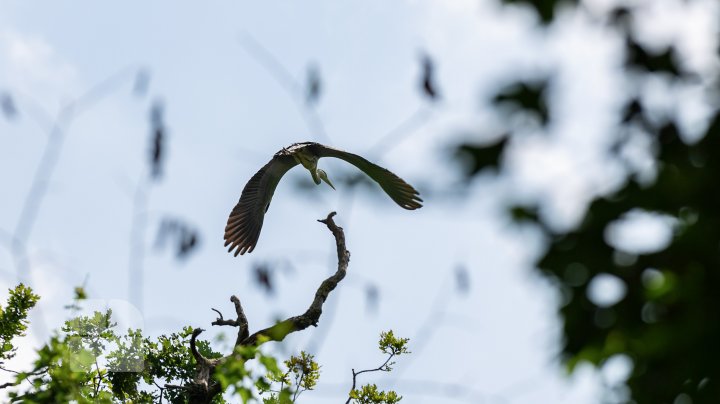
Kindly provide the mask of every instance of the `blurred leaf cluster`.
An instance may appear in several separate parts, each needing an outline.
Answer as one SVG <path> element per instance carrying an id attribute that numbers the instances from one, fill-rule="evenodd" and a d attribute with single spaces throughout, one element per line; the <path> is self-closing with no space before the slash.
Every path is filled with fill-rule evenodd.
<path id="1" fill-rule="evenodd" d="M 628 91 L 626 103 L 617 116 L 618 132 L 615 144 L 607 150 L 608 158 L 624 163 L 627 175 L 619 189 L 592 201 L 580 225 L 568 231 L 556 231 L 542 214 L 541 201 L 512 206 L 507 210 L 510 217 L 522 225 L 534 224 L 547 235 L 548 247 L 537 263 L 539 271 L 554 282 L 562 297 L 560 312 L 563 329 L 562 356 L 571 372 L 582 361 L 601 367 L 617 354 L 628 359 L 632 365 L 624 400 L 645 403 L 677 402 L 677 397 L 688 398 L 694 403 L 717 402 L 720 398 L 720 319 L 720 232 L 720 109 L 712 100 L 720 100 L 720 88 L 710 83 L 704 90 L 713 112 L 706 128 L 695 140 L 681 131 L 677 116 L 670 113 L 663 116 L 652 115 L 640 85 Z M 610 27 L 625 39 L 624 75 L 631 81 L 663 80 L 672 89 L 698 80 L 696 74 L 688 71 L 672 44 L 660 49 L 643 44 L 634 35 L 635 10 L 618 6 L 607 15 Z M 610 229 L 634 211 L 672 219 L 670 243 L 653 250 L 641 251 L 621 246 L 610 237 Z M 552 114 L 552 99 L 548 99 L 544 86 L 531 87 L 521 81 L 493 98 L 507 115 L 533 114 L 545 123 Z M 502 158 L 509 135 L 496 144 L 459 144 L 456 152 L 470 162 L 463 173 L 470 179 L 489 166 L 502 172 Z M 622 152 L 633 132 L 642 132 L 650 139 L 649 154 L 654 156 L 654 176 L 650 179 L 638 175 Z M 608 278 L 615 280 L 619 296 L 614 301 L 601 302 L 593 297 L 593 283 Z M 524 3 L 536 10 L 542 21 L 551 26 L 559 1 L 517 1 L 505 3 Z"/>
<path id="2" fill-rule="evenodd" d="M 271 384 L 264 386 L 259 386 L 261 393 L 271 392 L 270 396 L 262 399 L 264 404 L 279 404 L 295 402 L 302 392 L 314 389 L 319 379 L 320 371 L 320 365 L 314 360 L 314 356 L 301 351 L 300 356 L 292 356 L 283 363 L 288 370 L 282 372 L 275 362 L 272 362 L 266 359 L 262 362 L 269 371 L 267 378 L 271 382 L 280 385 L 277 389 L 273 388 Z"/>

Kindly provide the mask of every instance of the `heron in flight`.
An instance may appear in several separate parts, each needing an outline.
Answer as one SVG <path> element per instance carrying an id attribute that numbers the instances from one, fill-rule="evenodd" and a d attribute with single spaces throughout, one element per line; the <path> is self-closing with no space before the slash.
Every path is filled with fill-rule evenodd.
<path id="1" fill-rule="evenodd" d="M 402 208 L 412 210 L 422 207 L 420 194 L 409 184 L 388 170 L 370 162 L 361 156 L 313 142 L 293 143 L 277 152 L 270 161 L 255 174 L 244 187 L 239 201 L 230 213 L 225 230 L 224 239 L 229 252 L 235 250 L 234 255 L 252 252 L 257 243 L 263 223 L 265 213 L 268 209 L 275 190 L 283 175 L 294 166 L 300 164 L 309 171 L 315 184 L 319 185 L 324 182 L 334 189 L 333 185 L 325 172 L 317 167 L 318 160 L 322 157 L 333 157 L 341 159 L 357 167 L 380 185 L 383 190 Z"/>

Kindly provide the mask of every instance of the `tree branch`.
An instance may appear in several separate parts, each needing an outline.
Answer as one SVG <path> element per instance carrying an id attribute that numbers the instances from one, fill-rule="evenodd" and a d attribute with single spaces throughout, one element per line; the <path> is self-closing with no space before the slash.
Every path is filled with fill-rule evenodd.
<path id="1" fill-rule="evenodd" d="M 225 320 L 219 310 L 213 309 L 220 316 L 211 324 L 216 325 L 227 325 L 239 327 L 238 336 L 235 347 L 240 346 L 260 345 L 268 340 L 280 341 L 293 332 L 304 330 L 311 325 L 316 326 L 322 313 L 322 307 L 328 296 L 337 286 L 340 281 L 345 277 L 351 253 L 346 249 L 343 229 L 335 224 L 333 218 L 337 213 L 331 212 L 326 218 L 317 221 L 325 224 L 332 233 L 336 242 L 338 261 L 337 271 L 331 276 L 324 280 L 316 291 L 314 298 L 308 309 L 302 315 L 291 317 L 272 326 L 248 336 L 248 322 L 238 297 L 233 295 L 230 300 L 234 303 L 237 316 L 237 320 Z M 194 380 L 184 386 L 165 384 L 166 388 L 182 389 L 186 391 L 190 403 L 211 403 L 214 396 L 222 393 L 221 384 L 211 378 L 216 368 L 222 362 L 237 359 L 234 353 L 219 359 L 207 359 L 197 350 L 196 339 L 204 330 L 196 327 L 191 335 L 190 342 L 191 352 L 197 363 Z"/>
<path id="2" fill-rule="evenodd" d="M 191 352 L 196 361 L 199 365 L 208 365 L 209 360 L 206 358 L 197 350 L 196 341 L 197 336 L 206 330 L 199 328 L 194 329 L 190 339 L 190 344 Z"/>
<path id="3" fill-rule="evenodd" d="M 288 334 L 306 329 L 311 325 L 316 327 L 322 312 L 322 307 L 328 296 L 335 288 L 341 280 L 345 277 L 350 257 L 350 252 L 346 250 L 345 236 L 342 228 L 336 225 L 333 219 L 337 212 L 331 212 L 326 218 L 318 221 L 325 224 L 335 237 L 338 260 L 338 267 L 336 272 L 321 283 L 315 294 L 313 301 L 305 313 L 299 316 L 291 317 L 272 326 L 257 332 L 243 339 L 239 345 L 260 345 L 259 340 L 261 336 L 268 340 L 279 341 L 283 340 Z"/>
<path id="4" fill-rule="evenodd" d="M 225 320 L 222 314 L 219 310 L 212 308 L 211 310 L 215 311 L 220 316 L 210 324 L 218 326 L 228 325 L 227 326 L 239 327 L 238 334 L 236 341 L 235 346 L 240 345 L 243 340 L 247 338 L 249 334 L 247 317 L 245 315 L 239 299 L 237 296 L 234 295 L 229 299 L 233 302 L 237 316 L 237 320 Z"/>
<path id="5" fill-rule="evenodd" d="M 391 360 L 397 354 L 391 353 L 384 363 L 378 367 L 373 369 L 367 369 L 356 372 L 354 369 L 351 369 L 353 376 L 352 380 L 352 384 L 350 392 L 356 389 L 357 385 L 357 376 L 363 373 L 379 371 L 389 371 L 389 368 L 386 367 Z M 349 404 L 352 398 L 353 397 L 349 395 L 347 400 L 345 404 Z"/>

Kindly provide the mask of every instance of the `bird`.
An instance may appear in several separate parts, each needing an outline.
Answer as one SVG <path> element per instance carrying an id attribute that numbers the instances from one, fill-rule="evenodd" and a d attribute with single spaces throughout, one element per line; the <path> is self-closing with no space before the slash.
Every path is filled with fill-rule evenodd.
<path id="1" fill-rule="evenodd" d="M 369 161 L 361 156 L 314 142 L 300 142 L 283 148 L 249 180 L 243 189 L 239 200 L 230 213 L 225 229 L 224 240 L 229 253 L 234 252 L 234 256 L 252 252 L 257 244 L 265 216 L 276 188 L 285 173 L 297 165 L 301 165 L 309 171 L 315 184 L 327 183 L 331 188 L 335 189 L 326 172 L 316 166 L 321 157 L 332 157 L 341 159 L 355 166 L 380 185 L 387 195 L 401 207 L 408 210 L 414 210 L 422 207 L 422 201 L 417 190 L 392 172 Z"/>

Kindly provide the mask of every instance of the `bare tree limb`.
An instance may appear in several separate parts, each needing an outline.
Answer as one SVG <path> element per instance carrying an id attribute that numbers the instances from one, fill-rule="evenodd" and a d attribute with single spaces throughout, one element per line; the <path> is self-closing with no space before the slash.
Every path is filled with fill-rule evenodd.
<path id="1" fill-rule="evenodd" d="M 239 326 L 238 334 L 236 342 L 236 345 L 240 344 L 242 340 L 246 339 L 249 334 L 249 326 L 247 318 L 244 313 L 239 298 L 234 295 L 229 299 L 234 303 L 237 316 L 237 322 Z"/>
<path id="2" fill-rule="evenodd" d="M 343 229 L 335 224 L 333 218 L 337 212 L 331 212 L 326 218 L 318 221 L 325 224 L 335 237 L 338 261 L 338 267 L 335 273 L 323 281 L 317 290 L 313 301 L 304 314 L 298 316 L 291 317 L 272 326 L 257 332 L 253 334 L 241 341 L 240 345 L 257 345 L 261 336 L 274 341 L 281 341 L 290 333 L 303 330 L 311 326 L 316 326 L 322 313 L 322 307 L 328 296 L 345 276 L 350 257 L 350 252 L 346 249 Z"/>
<path id="3" fill-rule="evenodd" d="M 222 326 L 226 325 L 228 326 L 239 327 L 238 334 L 236 341 L 235 346 L 240 345 L 243 340 L 249 336 L 248 326 L 248 321 L 245 315 L 238 297 L 233 294 L 230 299 L 234 304 L 237 316 L 237 320 L 225 320 L 222 314 L 219 310 L 212 308 L 212 310 L 218 313 L 219 317 L 210 324 L 217 326 Z"/>

